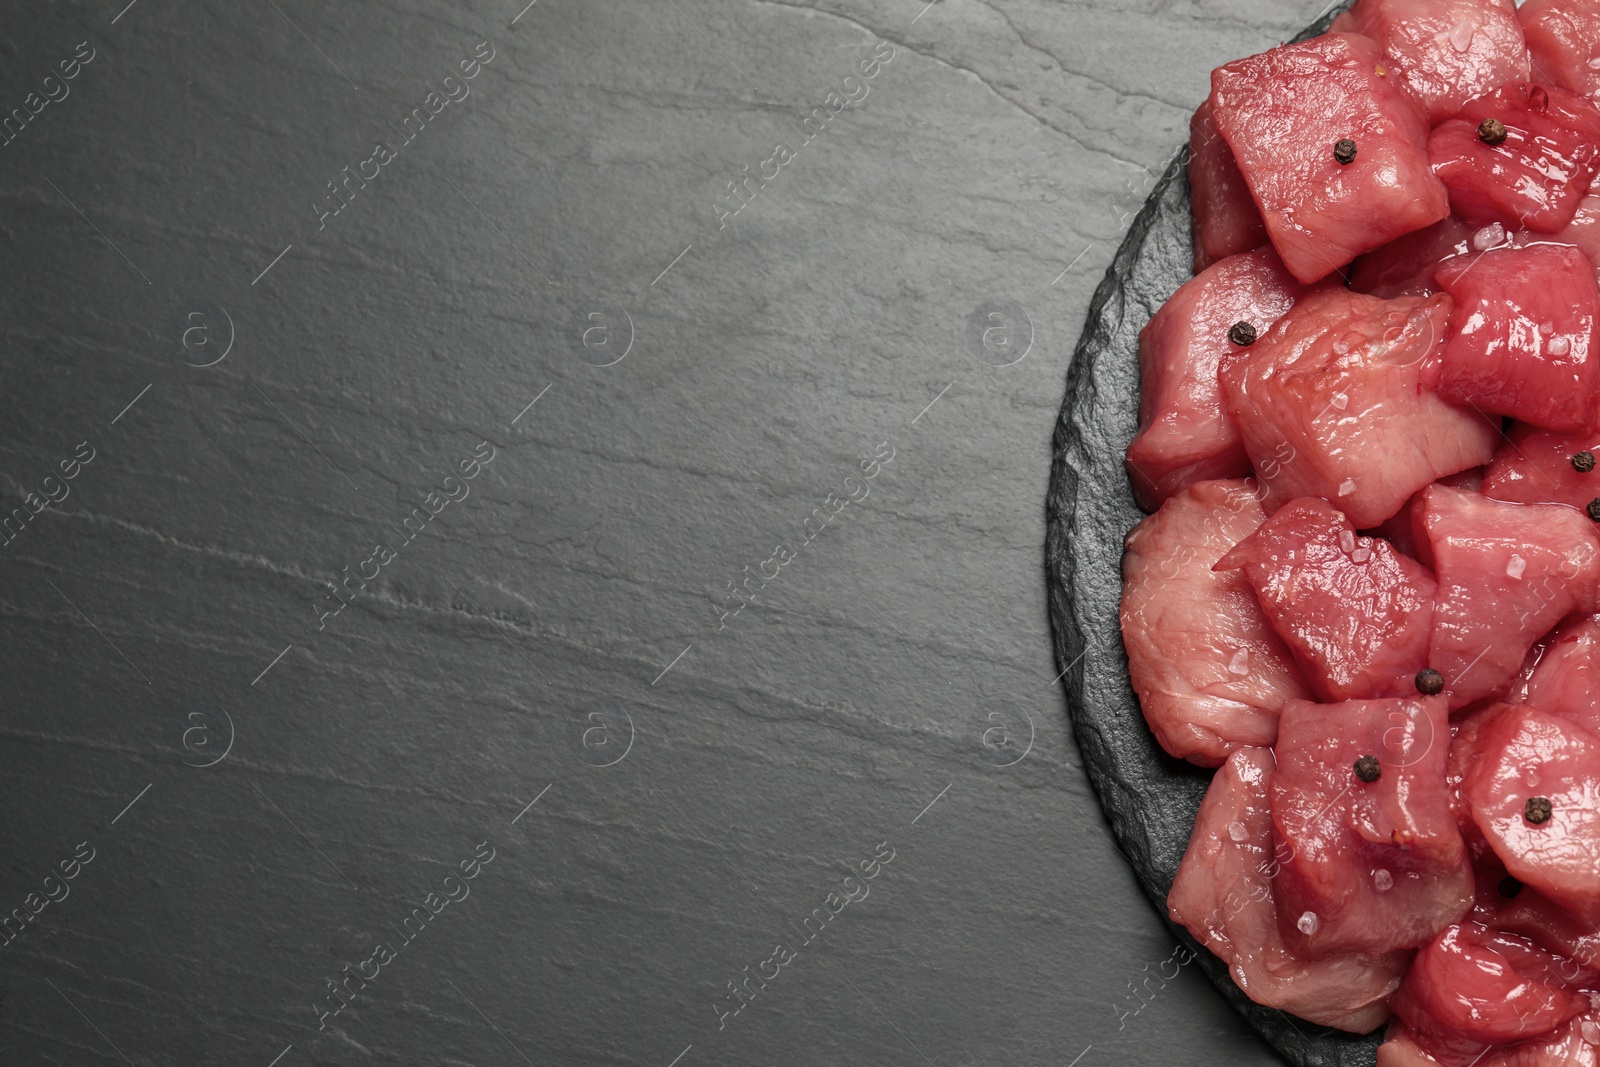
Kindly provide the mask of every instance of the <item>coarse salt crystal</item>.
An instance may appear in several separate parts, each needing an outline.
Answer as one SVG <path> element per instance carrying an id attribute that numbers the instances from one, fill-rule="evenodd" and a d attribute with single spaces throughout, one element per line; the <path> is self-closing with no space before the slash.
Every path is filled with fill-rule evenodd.
<path id="1" fill-rule="evenodd" d="M 1338 495 L 1341 497 L 1349 496 L 1355 492 L 1357 488 L 1356 483 L 1353 479 L 1347 479 L 1338 487 Z"/>
<path id="2" fill-rule="evenodd" d="M 1360 545 L 1349 555 L 1353 563 L 1364 563 L 1371 555 L 1371 549 L 1365 545 Z"/>
<path id="3" fill-rule="evenodd" d="M 1549 339 L 1545 347 L 1548 354 L 1559 357 L 1566 356 L 1570 350 L 1570 339 L 1562 334 Z"/>
<path id="4" fill-rule="evenodd" d="M 1296 923 L 1298 929 L 1307 936 L 1311 936 L 1316 933 L 1320 925 L 1318 916 L 1312 911 L 1305 911 L 1298 919 Z"/>
<path id="5" fill-rule="evenodd" d="M 1505 569 L 1506 575 L 1514 579 L 1521 579 L 1526 567 L 1526 562 L 1520 555 L 1513 555 L 1510 559 Z"/>
<path id="6" fill-rule="evenodd" d="M 1381 892 L 1386 892 L 1393 888 L 1394 880 L 1392 873 L 1385 869 L 1378 869 L 1373 872 L 1372 878 L 1375 888 Z"/>
<path id="7" fill-rule="evenodd" d="M 1239 676 L 1243 676 L 1249 673 L 1248 659 L 1249 654 L 1247 649 L 1239 649 L 1231 659 L 1227 668 L 1230 673 Z"/>
<path id="8" fill-rule="evenodd" d="M 1339 538 L 1340 550 L 1347 554 L 1353 552 L 1356 546 L 1355 536 L 1353 531 L 1346 529 L 1340 531 Z"/>
<path id="9" fill-rule="evenodd" d="M 1478 251 L 1484 251 L 1505 242 L 1506 232 L 1502 224 L 1496 222 L 1482 228 L 1473 233 L 1471 240 L 1472 247 Z"/>
<path id="10" fill-rule="evenodd" d="M 1230 838 L 1237 843 L 1241 843 L 1249 839 L 1249 831 L 1245 824 L 1239 821 L 1234 821 L 1229 824 L 1228 831 Z"/>

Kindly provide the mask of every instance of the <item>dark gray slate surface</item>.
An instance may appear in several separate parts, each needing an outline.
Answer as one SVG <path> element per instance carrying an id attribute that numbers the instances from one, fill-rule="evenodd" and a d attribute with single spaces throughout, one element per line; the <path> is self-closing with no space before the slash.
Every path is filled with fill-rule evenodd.
<path id="1" fill-rule="evenodd" d="M 15 1063 L 336 1064 L 1071 1063 L 1278 1062 L 1193 969 L 1145 986 L 1175 946 L 1109 838 L 1072 741 L 1051 652 L 1040 560 L 1051 431 L 1090 294 L 1220 61 L 1276 43 L 1317 14 L 1312 5 L 968 2 L 707 3 L 183 3 L 32 5 L 5 26 L 0 111 L 18 107 L 86 40 L 94 56 L 1 152 L 0 496 L 9 512 L 86 440 L 95 458 L 0 552 L 2 909 L 38 907 L 48 873 L 86 842 L 94 856 L 0 955 L 0 1058 Z M 495 58 L 321 230 L 315 204 L 484 40 Z M 896 49 L 861 100 L 805 144 L 796 127 L 883 39 Z M 494 461 L 409 544 L 393 528 L 485 440 Z M 396 928 L 485 839 L 496 858 L 408 945 Z M 382 942 L 397 952 L 348 1009 L 317 1029 L 326 984 Z M 877 848 L 895 856 L 809 944 L 801 923 Z M 361 567 L 381 539 L 400 548 L 365 590 L 319 630 L 328 584 Z M 795 154 L 725 229 L 714 204 L 782 142 Z M 729 583 L 759 571 L 781 543 L 798 552 L 736 617 L 718 621 Z M 725 984 L 760 970 L 780 944 L 794 956 L 737 1017 Z M 803 550 L 804 520 L 832 494 L 855 496 Z M 895 457 L 865 482 L 859 465 L 881 448 Z"/>

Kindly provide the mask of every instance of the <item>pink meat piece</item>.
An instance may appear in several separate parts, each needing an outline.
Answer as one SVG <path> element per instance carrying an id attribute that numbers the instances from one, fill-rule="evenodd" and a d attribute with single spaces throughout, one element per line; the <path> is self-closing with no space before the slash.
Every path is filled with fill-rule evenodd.
<path id="1" fill-rule="evenodd" d="M 1359 0 L 1334 20 L 1331 30 L 1360 33 L 1376 41 L 1403 79 L 1408 91 L 1426 107 L 1434 123 L 1453 116 L 1466 101 L 1509 81 L 1529 79 L 1529 54 L 1513 0 Z"/>
<path id="2" fill-rule="evenodd" d="M 1209 99 L 1197 109 L 1190 122 L 1190 155 L 1187 165 L 1190 193 L 1194 247 L 1194 272 L 1198 274 L 1210 265 L 1230 256 L 1256 249 L 1269 241 L 1265 224 L 1229 146 L 1216 129 Z"/>
<path id="3" fill-rule="evenodd" d="M 1215 124 L 1228 143 L 1261 212 L 1270 238 L 1291 273 L 1308 284 L 1340 269 L 1358 255 L 1442 219 L 1449 213 L 1448 193 L 1429 167 L 1426 118 L 1373 40 L 1357 34 L 1330 33 L 1221 66 L 1213 71 L 1211 99 Z M 1358 146 L 1353 161 L 1341 165 L 1334 156 L 1336 143 L 1347 138 Z"/>
<path id="4" fill-rule="evenodd" d="M 1396 514 L 1415 492 L 1439 478 L 1488 463 L 1500 438 L 1498 427 L 1478 414 L 1452 406 L 1430 391 L 1429 375 L 1437 375 L 1436 351 L 1446 335 L 1451 302 L 1447 296 L 1384 300 L 1336 288 L 1308 294 L 1251 347 L 1225 361 L 1220 372 L 1224 399 L 1240 430 L 1257 475 L 1268 487 L 1267 510 L 1301 496 L 1319 496 L 1336 505 L 1360 530 L 1374 527 Z"/>
<path id="5" fill-rule="evenodd" d="M 1428 570 L 1381 539 L 1358 535 L 1347 517 L 1321 498 L 1301 498 L 1284 506 L 1218 562 L 1217 570 L 1242 568 L 1279 636 L 1295 656 L 1304 676 L 1323 701 L 1414 694 L 1416 674 L 1426 666 L 1436 581 Z"/>
<path id="6" fill-rule="evenodd" d="M 1425 944 L 1435 933 L 1466 915 L 1473 904 L 1473 879 L 1466 845 L 1450 808 L 1445 772 L 1449 745 L 1448 709 L 1443 696 L 1319 703 L 1289 701 L 1281 712 L 1272 791 L 1273 826 L 1290 853 L 1274 886 L 1281 931 L 1292 952 L 1306 959 L 1352 952 L 1380 954 Z M 1369 758 L 1378 764 L 1374 781 L 1361 776 L 1356 764 Z"/>
<path id="7" fill-rule="evenodd" d="M 1267 749 L 1236 749 L 1212 780 L 1168 899 L 1169 915 L 1228 965 L 1236 984 L 1254 1001 L 1327 1026 L 1358 1033 L 1373 1031 L 1390 1015 L 1385 1003 L 1398 984 L 1411 955 L 1404 951 L 1377 956 L 1341 955 L 1313 961 L 1297 958 L 1282 941 L 1270 883 L 1278 871 L 1280 851 L 1274 845 L 1269 795 L 1274 760 Z"/>
<path id="8" fill-rule="evenodd" d="M 1128 533 L 1123 564 L 1121 624 L 1132 684 L 1153 733 L 1169 754 L 1206 766 L 1218 766 L 1235 747 L 1270 745 L 1277 735 L 1277 714 L 1286 700 L 1309 695 L 1289 653 L 1266 620 L 1250 586 L 1240 574 L 1214 572 L 1211 567 L 1241 539 L 1256 529 L 1265 518 L 1253 481 L 1204 481 L 1180 491 Z"/>
<path id="9" fill-rule="evenodd" d="M 1572 612 L 1594 613 L 1600 585 L 1600 538 L 1586 515 L 1564 505 L 1509 503 L 1435 484 L 1419 494 L 1414 517 L 1438 581 L 1429 656 L 1429 665 L 1443 674 L 1452 709 L 1499 693 L 1517 674 L 1530 647 Z"/>
<path id="10" fill-rule="evenodd" d="M 1251 471 L 1238 428 L 1224 408 L 1218 378 L 1218 363 L 1237 347 L 1228 337 L 1231 328 L 1242 320 L 1262 332 L 1286 313 L 1303 291 L 1269 247 L 1220 260 L 1178 288 L 1140 332 L 1139 356 L 1141 377 L 1140 428 L 1128 448 L 1126 463 L 1139 505 L 1151 512 L 1176 491 L 1201 480 L 1246 477 Z"/>

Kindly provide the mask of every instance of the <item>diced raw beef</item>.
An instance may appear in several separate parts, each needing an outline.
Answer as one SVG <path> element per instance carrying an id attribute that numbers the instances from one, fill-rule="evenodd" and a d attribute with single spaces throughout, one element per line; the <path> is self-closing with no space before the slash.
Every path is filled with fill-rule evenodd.
<path id="1" fill-rule="evenodd" d="M 1469 919 L 1485 926 L 1525 937 L 1547 950 L 1591 969 L 1600 970 L 1600 928 L 1582 922 L 1530 886 L 1525 885 L 1511 875 L 1493 852 L 1486 849 L 1484 854 L 1474 859 L 1477 899 Z"/>
<path id="2" fill-rule="evenodd" d="M 1580 202 L 1574 217 L 1566 229 L 1556 234 L 1553 240 L 1575 246 L 1586 255 L 1592 264 L 1600 268 L 1600 195 L 1591 190 Z"/>
<path id="3" fill-rule="evenodd" d="M 1169 754 L 1207 766 L 1218 766 L 1234 747 L 1270 745 L 1277 735 L 1277 713 L 1287 699 L 1309 695 L 1290 655 L 1265 618 L 1250 586 L 1240 574 L 1213 572 L 1216 561 L 1264 520 L 1256 485 L 1246 481 L 1201 482 L 1176 494 L 1128 534 L 1124 559 L 1121 622 L 1131 681 L 1152 731 Z"/>
<path id="4" fill-rule="evenodd" d="M 1600 1067 L 1600 1017 L 1591 1013 L 1574 1018 L 1547 1035 L 1505 1046 L 1485 1046 L 1473 1043 L 1462 1048 L 1481 1050 L 1469 1055 L 1465 1050 L 1439 1059 L 1430 1054 L 1411 1031 L 1402 1024 L 1392 1025 L 1387 1041 L 1377 1049 L 1377 1067 Z"/>
<path id="5" fill-rule="evenodd" d="M 1449 808 L 1445 777 L 1449 732 L 1447 702 L 1438 696 L 1318 704 L 1296 700 L 1286 703 L 1280 718 L 1271 806 L 1275 830 L 1290 852 L 1274 887 L 1281 932 L 1292 953 L 1304 959 L 1351 952 L 1378 954 L 1425 944 L 1437 932 L 1467 914 L 1473 903 L 1473 884 L 1467 848 Z M 1368 756 L 1380 763 L 1376 780 L 1359 777 L 1355 764 Z"/>
<path id="6" fill-rule="evenodd" d="M 1140 333 L 1140 429 L 1128 448 L 1127 467 L 1140 507 L 1151 512 L 1176 491 L 1201 480 L 1246 477 L 1251 471 L 1238 428 L 1223 407 L 1218 376 L 1219 361 L 1237 347 L 1229 338 L 1230 328 L 1243 320 L 1262 333 L 1288 310 L 1303 291 L 1269 246 L 1256 251 L 1226 258 L 1185 283 L 1156 312 Z"/>
<path id="7" fill-rule="evenodd" d="M 1168 899 L 1169 915 L 1228 965 L 1236 984 L 1253 1000 L 1316 1023 L 1358 1033 L 1371 1032 L 1389 1016 L 1385 1001 L 1397 987 L 1411 955 L 1403 951 L 1379 956 L 1343 955 L 1315 961 L 1297 959 L 1281 939 L 1270 883 L 1279 869 L 1279 851 L 1274 848 L 1268 788 L 1275 761 L 1266 749 L 1235 750 L 1211 782 Z"/>
<path id="8" fill-rule="evenodd" d="M 1505 708 L 1483 728 L 1478 740 L 1479 753 L 1465 779 L 1464 793 L 1479 828 L 1511 874 L 1535 888 L 1584 923 L 1600 928 L 1600 737 L 1566 719 L 1525 705 Z"/>
<path id="9" fill-rule="evenodd" d="M 1448 188 L 1453 211 L 1475 226 L 1495 222 L 1545 233 L 1559 233 L 1570 224 L 1579 203 L 1588 192 L 1600 163 L 1600 112 L 1588 99 L 1562 88 L 1515 81 L 1467 103 L 1457 117 L 1438 124 L 1428 139 L 1428 152 L 1434 172 Z M 1492 118 L 1504 124 L 1507 136 L 1501 143 L 1487 144 L 1479 136 L 1480 123 Z"/>
<path id="10" fill-rule="evenodd" d="M 1444 338 L 1451 301 L 1445 296 L 1383 300 L 1335 288 L 1309 294 L 1252 346 L 1224 362 L 1220 374 L 1224 398 L 1242 434 L 1257 475 L 1268 486 L 1267 510 L 1300 496 L 1320 496 L 1335 504 L 1361 530 L 1376 526 L 1396 513 L 1416 491 L 1438 478 L 1487 463 L 1500 437 L 1497 426 L 1475 413 L 1452 406 L 1424 388 L 1433 353 Z"/>
<path id="11" fill-rule="evenodd" d="M 1586 615 L 1570 619 L 1542 643 L 1531 650 L 1521 673 L 1513 683 L 1507 697 L 1508 702 L 1526 704 L 1569 720 L 1600 736 L 1600 616 Z"/>
<path id="12" fill-rule="evenodd" d="M 1585 450 L 1600 458 L 1600 433 L 1572 436 L 1554 433 L 1519 424 L 1512 427 L 1486 471 L 1482 485 L 1482 494 L 1497 499 L 1522 503 L 1563 503 L 1581 510 L 1600 496 L 1600 469 L 1582 472 L 1573 467 L 1573 457 Z"/>
<path id="13" fill-rule="evenodd" d="M 1215 124 L 1227 141 L 1261 211 L 1270 237 L 1291 273 L 1308 284 L 1342 267 L 1357 255 L 1444 218 L 1449 212 L 1447 192 L 1429 169 L 1426 120 L 1398 77 L 1387 72 L 1377 43 L 1361 35 L 1334 33 L 1287 45 L 1219 67 L 1213 72 L 1211 100 Z M 1352 162 L 1341 165 L 1334 156 L 1337 141 L 1351 139 L 1358 149 Z"/>
<path id="14" fill-rule="evenodd" d="M 1425 228 L 1403 236 L 1357 259 L 1350 269 L 1350 289 L 1386 299 L 1403 296 L 1426 296 L 1441 290 L 1434 278 L 1436 268 L 1449 257 L 1470 253 L 1475 229 L 1459 219 L 1449 217 Z"/>
<path id="15" fill-rule="evenodd" d="M 1512 0 L 1359 0 L 1333 22 L 1331 30 L 1359 33 L 1375 40 L 1400 74 L 1411 93 L 1427 108 L 1434 123 L 1453 116 L 1466 101 L 1510 81 L 1529 78 L 1528 53 Z"/>
<path id="16" fill-rule="evenodd" d="M 1464 922 L 1444 930 L 1418 953 L 1390 1005 L 1423 1048 L 1445 1063 L 1465 1055 L 1484 1055 L 1483 1045 L 1496 1046 L 1549 1035 L 1564 1023 L 1590 1011 L 1590 1001 L 1583 991 L 1595 974 L 1541 949 L 1524 938 Z M 1562 973 L 1577 974 L 1578 982 L 1567 981 Z"/>
<path id="17" fill-rule="evenodd" d="M 1595 0 L 1526 0 L 1518 10 L 1518 18 L 1524 30 L 1526 44 L 1531 54 L 1533 77 L 1593 98 L 1600 93 L 1600 65 L 1594 62 L 1600 55 L 1600 3 Z"/>
<path id="18" fill-rule="evenodd" d="M 1593 264 L 1575 247 L 1551 244 L 1537 244 L 1519 248 L 1500 248 L 1446 262 L 1437 270 L 1437 279 L 1455 301 L 1451 322 L 1452 334 L 1444 350 L 1437 390 L 1447 400 L 1564 433 L 1591 432 L 1600 424 L 1600 292 Z"/>
<path id="19" fill-rule="evenodd" d="M 1565 505 L 1513 504 L 1435 484 L 1420 493 L 1416 514 L 1438 581 L 1429 656 L 1429 665 L 1443 674 L 1452 709 L 1498 692 L 1517 674 L 1530 647 L 1568 613 L 1594 613 L 1600 582 L 1600 540 L 1590 519 Z"/>
<path id="20" fill-rule="evenodd" d="M 1426 666 L 1436 581 L 1423 565 L 1397 552 L 1387 541 L 1359 535 L 1344 514 L 1320 498 L 1301 498 L 1284 506 L 1218 562 L 1216 570 L 1242 568 L 1279 636 L 1294 654 L 1303 675 L 1323 701 L 1415 694 L 1415 675 Z"/>
<path id="21" fill-rule="evenodd" d="M 1208 266 L 1229 256 L 1253 250 L 1268 242 L 1265 223 L 1228 145 L 1215 128 L 1209 98 L 1197 110 L 1190 122 L 1190 156 L 1187 164 L 1194 244 L 1194 271 L 1197 275 Z"/>

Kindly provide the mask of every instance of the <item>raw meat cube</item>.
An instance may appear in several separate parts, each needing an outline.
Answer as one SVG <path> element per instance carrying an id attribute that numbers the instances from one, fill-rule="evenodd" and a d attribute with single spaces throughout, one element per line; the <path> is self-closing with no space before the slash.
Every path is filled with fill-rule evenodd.
<path id="1" fill-rule="evenodd" d="M 1218 766 L 1235 747 L 1270 745 L 1277 735 L 1277 713 L 1287 699 L 1309 695 L 1292 658 L 1265 618 L 1251 588 L 1240 574 L 1213 572 L 1215 561 L 1264 521 L 1256 484 L 1242 480 L 1201 482 L 1176 494 L 1128 534 L 1124 559 L 1121 622 L 1131 681 L 1152 731 L 1169 754 L 1207 766 Z"/>
<path id="2" fill-rule="evenodd" d="M 1195 273 L 1226 257 L 1253 250 L 1268 242 L 1265 224 L 1227 143 L 1215 128 L 1208 99 L 1197 110 L 1190 122 L 1190 154 L 1187 166 L 1191 203 Z"/>
<path id="3" fill-rule="evenodd" d="M 1385 540 L 1357 535 L 1349 519 L 1321 498 L 1302 498 L 1284 506 L 1218 562 L 1216 570 L 1242 568 L 1279 636 L 1284 639 L 1319 698 L 1327 701 L 1415 694 L 1415 676 L 1426 666 L 1436 581 L 1424 566 L 1398 552 Z"/>
<path id="4" fill-rule="evenodd" d="M 1434 1057 L 1403 1024 L 1392 1025 L 1386 1042 L 1378 1048 L 1377 1067 L 1600 1067 L 1600 1016 L 1592 1013 L 1574 1018 L 1547 1035 L 1510 1045 L 1492 1046 L 1471 1043 L 1460 1046 L 1461 1050 L 1442 1059 Z"/>
<path id="5" fill-rule="evenodd" d="M 1595 0 L 1526 0 L 1517 11 L 1531 56 L 1534 79 L 1549 82 L 1593 99 L 1600 93 L 1600 65 L 1594 61 L 1600 54 L 1600 3 Z"/>
<path id="6" fill-rule="evenodd" d="M 1443 674 L 1452 709 L 1498 693 L 1517 674 L 1530 647 L 1569 613 L 1594 613 L 1600 581 L 1600 539 L 1587 516 L 1563 505 L 1509 503 L 1435 484 L 1420 493 L 1415 517 L 1421 529 L 1417 541 L 1427 543 L 1438 582 L 1429 655 L 1429 665 Z"/>
<path id="7" fill-rule="evenodd" d="M 1426 120 L 1372 39 L 1355 34 L 1332 33 L 1224 65 L 1213 72 L 1211 100 L 1215 123 L 1228 143 L 1262 214 L 1269 236 L 1289 270 L 1303 282 L 1312 282 L 1338 270 L 1359 254 L 1444 218 L 1449 211 L 1447 191 L 1429 170 Z M 1340 140 L 1355 142 L 1355 158 L 1343 165 L 1334 156 Z"/>
<path id="8" fill-rule="evenodd" d="M 1262 333 L 1291 307 L 1303 289 L 1285 270 L 1270 247 L 1218 261 L 1179 288 L 1153 316 L 1140 333 L 1140 429 L 1128 448 L 1127 466 L 1140 506 L 1151 512 L 1173 493 L 1200 480 L 1246 477 L 1251 471 L 1239 431 L 1223 407 L 1218 379 L 1218 362 L 1237 346 L 1229 339 L 1229 330 L 1242 320 Z"/>
<path id="9" fill-rule="evenodd" d="M 1495 222 L 1549 234 L 1564 231 L 1593 182 L 1600 162 L 1600 110 L 1585 97 L 1558 87 L 1526 82 L 1513 82 L 1467 103 L 1457 117 L 1440 123 L 1429 136 L 1427 149 L 1434 173 L 1448 186 L 1451 209 L 1471 224 L 1483 225 Z M 1480 137 L 1480 125 L 1490 118 L 1504 124 L 1505 140 L 1490 145 Z"/>
<path id="10" fill-rule="evenodd" d="M 1507 706 L 1483 727 L 1477 742 L 1479 753 L 1466 776 L 1464 794 L 1481 831 L 1509 872 L 1588 925 L 1600 928 L 1600 737 L 1562 718 L 1529 706 Z"/>
<path id="11" fill-rule="evenodd" d="M 1417 954 L 1391 1006 L 1425 1051 L 1446 1062 L 1467 1054 L 1484 1055 L 1484 1048 L 1548 1035 L 1567 1022 L 1591 1010 L 1583 990 L 1597 975 L 1537 947 L 1526 939 L 1470 922 L 1448 927 Z M 1574 974 L 1577 981 L 1568 981 L 1563 974 Z"/>
<path id="12" fill-rule="evenodd" d="M 1513 0 L 1359 0 L 1333 22 L 1331 30 L 1359 33 L 1374 39 L 1401 75 L 1408 90 L 1427 108 L 1431 122 L 1437 122 L 1455 115 L 1466 101 L 1512 80 L 1527 80 L 1529 72 L 1528 52 Z"/>
<path id="13" fill-rule="evenodd" d="M 1485 926 L 1525 937 L 1547 950 L 1591 969 L 1600 970 L 1600 928 L 1579 921 L 1532 887 L 1511 876 L 1493 852 L 1486 848 L 1474 861 L 1477 886 L 1477 900 L 1469 919 Z"/>
<path id="14" fill-rule="evenodd" d="M 1451 302 L 1447 296 L 1382 300 L 1336 288 L 1309 294 L 1252 346 L 1224 362 L 1220 374 L 1224 398 L 1241 431 L 1257 476 L 1268 486 L 1268 511 L 1300 496 L 1320 496 L 1335 504 L 1360 529 L 1373 528 L 1396 513 L 1417 490 L 1441 477 L 1487 463 L 1500 437 L 1497 427 L 1478 414 L 1452 406 L 1426 389 L 1425 375 L 1438 361 L 1429 359 L 1444 338 Z"/>
<path id="15" fill-rule="evenodd" d="M 1288 1012 L 1313 1022 L 1357 1033 L 1371 1032 L 1389 1016 L 1386 1000 L 1397 987 L 1411 955 L 1403 951 L 1380 956 L 1344 955 L 1313 961 L 1297 959 L 1281 939 L 1270 883 L 1278 871 L 1282 850 L 1274 847 L 1268 788 L 1274 765 L 1272 754 L 1264 749 L 1236 750 L 1212 779 L 1168 900 L 1168 914 L 1227 964 L 1238 987 L 1256 1002 Z"/>
<path id="16" fill-rule="evenodd" d="M 1600 458 L 1600 433 L 1572 436 L 1554 433 L 1519 424 L 1512 427 L 1486 471 L 1482 485 L 1483 494 L 1497 499 L 1522 503 L 1563 503 L 1582 510 L 1600 496 L 1600 470 L 1579 471 L 1573 464 L 1574 457 L 1585 451 Z"/>
<path id="17" fill-rule="evenodd" d="M 1274 886 L 1281 932 L 1292 953 L 1304 959 L 1344 953 L 1379 954 L 1422 945 L 1442 929 L 1466 915 L 1473 904 L 1473 881 L 1467 848 L 1449 807 L 1445 776 L 1449 734 L 1447 704 L 1442 696 L 1353 701 L 1327 704 L 1290 700 L 1280 716 L 1271 804 L 1274 827 L 1290 853 Z"/>
<path id="18" fill-rule="evenodd" d="M 1600 336 L 1596 333 L 1600 310 L 1600 292 L 1593 265 L 1578 249 L 1563 245 L 1537 244 L 1519 248 L 1501 248 L 1447 261 L 1437 270 L 1437 279 L 1455 301 L 1451 322 L 1452 333 L 1443 353 L 1437 390 L 1446 400 L 1567 434 L 1600 430 Z"/>
<path id="19" fill-rule="evenodd" d="M 1543 642 L 1530 651 L 1522 671 L 1514 681 L 1506 698 L 1511 703 L 1527 704 L 1566 719 L 1600 736 L 1600 616 L 1585 615 L 1571 618 Z"/>

